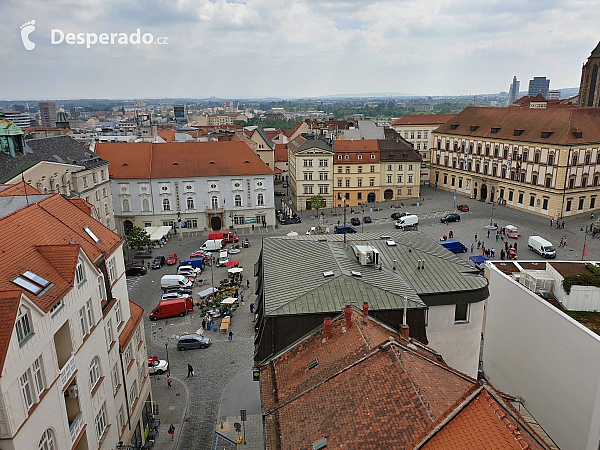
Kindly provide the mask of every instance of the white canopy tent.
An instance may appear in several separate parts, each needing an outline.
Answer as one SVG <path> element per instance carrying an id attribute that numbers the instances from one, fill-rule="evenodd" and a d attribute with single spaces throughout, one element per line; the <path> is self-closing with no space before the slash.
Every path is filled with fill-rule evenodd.
<path id="1" fill-rule="evenodd" d="M 155 227 L 146 227 L 145 230 L 149 235 L 152 242 L 159 241 L 164 237 L 168 235 L 168 234 L 172 229 L 172 227 L 168 226 L 159 226 Z"/>
<path id="2" fill-rule="evenodd" d="M 239 298 L 230 297 L 221 301 L 222 304 L 231 304 L 235 303 L 238 299 Z"/>

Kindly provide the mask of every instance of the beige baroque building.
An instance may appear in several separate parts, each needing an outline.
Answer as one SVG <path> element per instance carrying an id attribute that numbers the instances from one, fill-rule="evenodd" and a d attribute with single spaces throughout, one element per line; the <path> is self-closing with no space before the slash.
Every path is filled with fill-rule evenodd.
<path id="1" fill-rule="evenodd" d="M 487 108 L 469 107 L 441 126 L 434 133 L 434 148 L 432 152 L 432 183 L 439 188 L 478 199 L 505 204 L 509 207 L 556 219 L 595 210 L 600 189 L 600 108 L 580 108 L 562 105 L 532 108 L 528 105 L 505 108 Z"/>
<path id="2" fill-rule="evenodd" d="M 316 138 L 311 135 L 301 134 L 287 144 L 288 150 L 290 195 L 294 208 L 298 211 L 310 209 L 310 201 L 313 195 L 321 195 L 325 202 L 325 208 L 331 208 L 334 203 L 333 186 L 333 158 L 334 152 L 330 144 L 325 140 Z"/>
<path id="3" fill-rule="evenodd" d="M 380 165 L 380 155 L 378 143 L 377 139 L 355 141 L 347 140 L 334 140 L 334 160 L 334 192 L 335 206 L 339 207 L 348 206 L 355 206 L 365 203 L 373 203 L 382 199 L 380 189 L 381 184 Z"/>

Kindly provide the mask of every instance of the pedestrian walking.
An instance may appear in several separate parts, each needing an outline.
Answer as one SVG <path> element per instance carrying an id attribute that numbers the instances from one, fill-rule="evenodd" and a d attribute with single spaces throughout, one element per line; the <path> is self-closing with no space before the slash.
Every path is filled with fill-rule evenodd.
<path id="1" fill-rule="evenodd" d="M 567 245 L 567 239 L 565 236 L 563 246 L 564 247 L 568 246 Z"/>
<path id="2" fill-rule="evenodd" d="M 474 240 L 477 240 L 478 235 L 476 234 L 475 233 Z"/>
<path id="3" fill-rule="evenodd" d="M 591 214 L 590 219 L 593 219 L 594 215 L 594 214 L 592 211 Z"/>
<path id="4" fill-rule="evenodd" d="M 566 228 L 565 227 L 565 222 L 563 219 L 561 226 L 562 229 Z"/>
<path id="5" fill-rule="evenodd" d="M 561 238 L 559 245 L 559 247 L 562 247 L 564 242 L 564 238 Z"/>
<path id="6" fill-rule="evenodd" d="M 499 235 L 497 232 L 496 237 L 496 241 L 497 243 L 499 239 Z"/>
<path id="7" fill-rule="evenodd" d="M 254 309 L 254 303 L 251 303 L 249 307 L 250 308 L 250 312 L 253 313 Z"/>
<path id="8" fill-rule="evenodd" d="M 490 236 L 490 230 L 487 230 L 487 238 L 491 237 Z"/>
<path id="9" fill-rule="evenodd" d="M 205 330 L 206 328 L 206 321 L 205 317 L 202 321 L 202 329 Z"/>
<path id="10" fill-rule="evenodd" d="M 168 434 L 170 434 L 172 438 L 172 442 L 174 440 L 174 436 L 175 428 L 173 424 L 171 424 L 168 430 Z"/>
<path id="11" fill-rule="evenodd" d="M 244 300 L 244 294 L 243 290 L 240 294 L 241 302 L 245 301 Z"/>
<path id="12" fill-rule="evenodd" d="M 453 237 L 453 232 L 451 231 L 449 231 L 449 238 L 452 239 Z"/>
<path id="13" fill-rule="evenodd" d="M 509 245 L 507 240 L 505 243 L 505 250 L 508 252 Z"/>
<path id="14" fill-rule="evenodd" d="M 477 243 L 477 249 L 480 249 L 481 245 L 481 243 L 479 240 Z"/>
<path id="15" fill-rule="evenodd" d="M 231 341 L 232 341 L 233 332 L 231 331 L 229 331 L 229 333 L 228 340 Z"/>
<path id="16" fill-rule="evenodd" d="M 250 286 L 250 282 L 248 279 L 247 281 L 246 285 L 247 283 L 247 288 L 251 287 Z"/>
<path id="17" fill-rule="evenodd" d="M 491 251 L 491 256 L 494 257 L 495 257 L 495 248 L 492 248 Z"/>
<path id="18" fill-rule="evenodd" d="M 517 250 L 517 243 L 515 240 L 513 247 L 515 248 L 515 253 Z"/>
<path id="19" fill-rule="evenodd" d="M 505 259 L 505 253 L 504 249 L 501 249 L 500 256 L 502 261 L 503 260 Z"/>
<path id="20" fill-rule="evenodd" d="M 166 379 L 168 386 L 168 388 L 171 388 L 172 387 L 171 382 L 172 384 L 172 380 L 170 375 L 168 375 Z"/>
<path id="21" fill-rule="evenodd" d="M 502 235 L 501 234 L 500 238 L 503 243 L 504 241 L 504 236 Z"/>
<path id="22" fill-rule="evenodd" d="M 472 242 L 471 247 L 471 253 L 473 253 L 474 249 L 474 245 Z"/>
<path id="23" fill-rule="evenodd" d="M 553 225 L 553 219 L 550 219 L 550 227 L 554 226 Z"/>
<path id="24" fill-rule="evenodd" d="M 150 262 L 147 263 L 147 268 L 150 269 Z"/>
<path id="25" fill-rule="evenodd" d="M 190 376 L 193 377 L 194 375 L 194 373 L 192 365 L 188 363 L 188 373 L 187 377 L 189 378 Z"/>

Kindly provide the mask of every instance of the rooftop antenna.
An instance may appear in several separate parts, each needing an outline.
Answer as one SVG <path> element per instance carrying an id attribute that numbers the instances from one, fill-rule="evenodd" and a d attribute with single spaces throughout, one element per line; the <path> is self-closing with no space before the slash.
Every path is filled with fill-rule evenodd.
<path id="1" fill-rule="evenodd" d="M 26 203 L 28 207 L 29 206 L 28 197 L 26 189 L 27 183 L 25 183 L 24 177 L 24 173 L 22 169 L 21 173 L 22 177 L 22 180 L 24 184 L 24 190 L 26 199 Z"/>

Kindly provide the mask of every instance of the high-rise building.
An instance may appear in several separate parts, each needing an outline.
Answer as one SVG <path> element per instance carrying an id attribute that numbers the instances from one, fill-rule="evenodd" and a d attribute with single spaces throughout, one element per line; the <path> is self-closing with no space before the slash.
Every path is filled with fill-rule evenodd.
<path id="1" fill-rule="evenodd" d="M 39 102 L 40 114 L 41 127 L 55 127 L 56 120 L 57 118 L 56 103 L 52 102 Z"/>
<path id="2" fill-rule="evenodd" d="M 548 96 L 545 98 L 548 100 L 559 100 L 561 95 L 559 90 L 549 90 L 548 92 Z"/>
<path id="3" fill-rule="evenodd" d="M 518 98 L 520 85 L 520 81 L 518 81 L 515 75 L 511 84 L 509 88 L 509 93 L 508 106 L 512 105 L 517 98 Z"/>
<path id="4" fill-rule="evenodd" d="M 600 76 L 599 72 L 600 60 L 600 43 L 599 43 L 592 52 L 587 61 L 583 66 L 579 94 L 579 106 L 594 107 L 600 107 Z"/>
<path id="5" fill-rule="evenodd" d="M 528 95 L 533 96 L 540 94 L 546 99 L 548 94 L 549 88 L 550 80 L 544 77 L 535 77 L 529 81 Z"/>
<path id="6" fill-rule="evenodd" d="M 185 106 L 183 105 L 174 105 L 174 115 L 175 119 L 182 118 L 186 117 L 185 116 Z"/>

